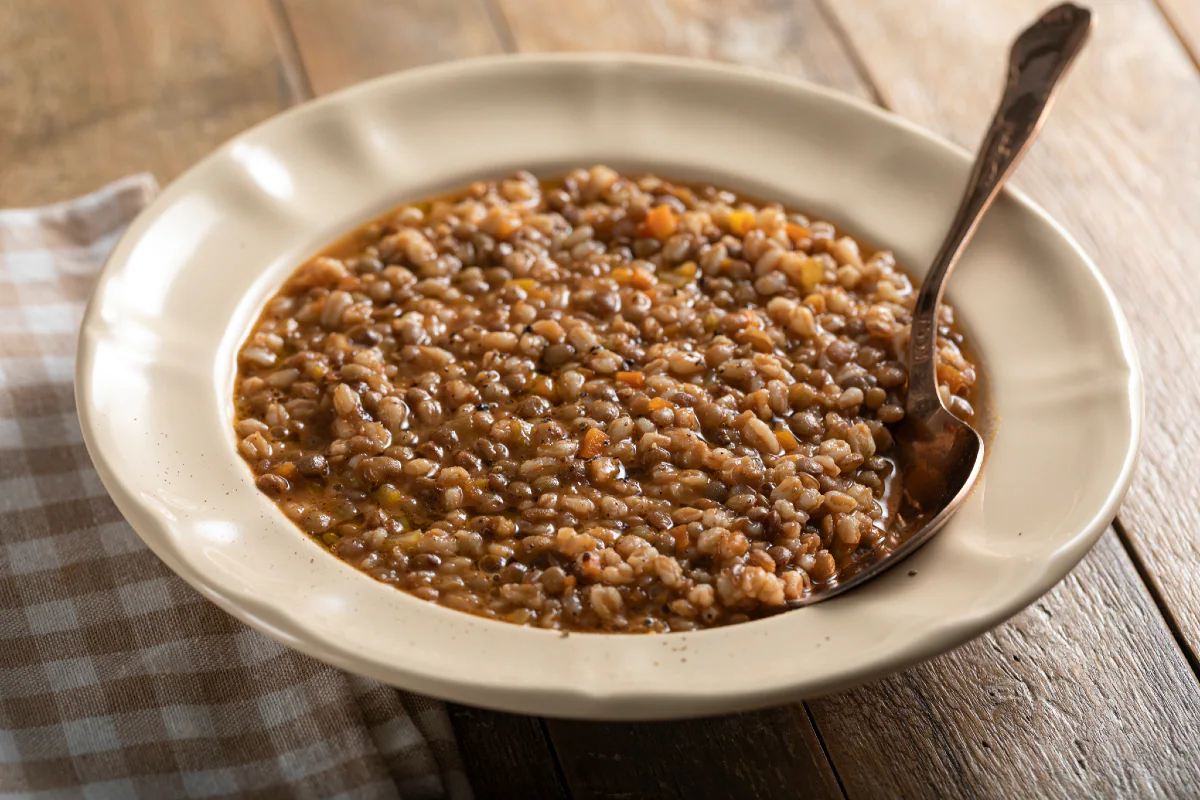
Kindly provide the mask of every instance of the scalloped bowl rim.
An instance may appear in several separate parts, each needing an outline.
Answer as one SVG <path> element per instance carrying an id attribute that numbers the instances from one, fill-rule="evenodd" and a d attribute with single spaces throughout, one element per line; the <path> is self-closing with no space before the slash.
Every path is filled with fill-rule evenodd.
<path id="1" fill-rule="evenodd" d="M 1100 271 L 1062 227 L 1020 192 L 1006 189 L 959 272 L 968 275 L 976 248 L 1005 261 L 1005 247 L 1045 247 L 1057 257 L 1048 275 L 1073 291 L 1086 292 L 1092 307 L 1074 309 L 1095 339 L 1072 344 L 1088 365 L 1085 399 L 1096 396 L 1094 415 L 1119 429 L 1103 444 L 1102 489 L 1087 489 L 1086 510 L 1070 517 L 1070 531 L 1054 530 L 1054 545 L 1033 552 L 1000 530 L 1007 513 L 983 502 L 999 489 L 985 467 L 984 483 L 949 528 L 910 561 L 926 574 L 951 556 L 980 559 L 976 577 L 938 574 L 923 580 L 946 585 L 923 593 L 895 570 L 866 588 L 812 608 L 733 627 L 657 637 L 570 635 L 482 620 L 417 600 L 364 578 L 310 544 L 281 515 L 264 523 L 277 536 L 287 527 L 296 534 L 296 553 L 324 558 L 311 594 L 291 595 L 280 589 L 291 577 L 260 591 L 230 561 L 253 534 L 244 510 L 271 505 L 257 493 L 242 462 L 243 486 L 231 487 L 236 512 L 206 511 L 186 500 L 209 476 L 178 478 L 169 491 L 154 482 L 118 434 L 148 433 L 113 409 L 112 367 L 128 382 L 153 374 L 158 383 L 145 383 L 146 398 L 157 397 L 174 380 L 163 353 L 187 353 L 187 346 L 153 327 L 153 307 L 140 308 L 125 284 L 148 251 L 172 253 L 158 232 L 191 234 L 188 225 L 173 219 L 181 204 L 207 190 L 270 223 L 269 202 L 287 205 L 288 198 L 270 197 L 271 177 L 252 170 L 273 160 L 298 182 L 324 161 L 303 166 L 294 153 L 279 153 L 323 125 L 371 155 L 373 144 L 354 138 L 356 127 L 409 131 L 384 104 L 368 107 L 369 100 L 440 91 L 452 115 L 457 91 L 472 98 L 502 77 L 536 83 L 550 97 L 564 80 L 594 91 L 578 102 L 606 106 L 612 84 L 631 88 L 687 116 L 693 92 L 708 87 L 728 103 L 763 97 L 825 115 L 833 126 L 856 123 L 840 137 L 851 147 L 890 146 L 928 160 L 930 217 L 946 220 L 957 194 L 946 183 L 965 176 L 970 159 L 963 150 L 899 117 L 841 93 L 759 70 L 670 57 L 596 53 L 484 57 L 430 66 L 378 78 L 286 111 L 238 135 L 182 175 L 143 212 L 121 239 L 99 278 L 82 324 L 75 390 L 84 439 L 106 489 L 145 542 L 172 570 L 228 613 L 287 645 L 335 666 L 411 690 L 487 707 L 554 716 L 631 719 L 681 717 L 746 709 L 836 691 L 944 652 L 1000 623 L 1048 591 L 1083 557 L 1112 520 L 1131 478 L 1141 434 L 1142 384 L 1130 328 Z M 257 309 L 290 268 L 330 239 L 293 226 L 309 238 L 243 287 L 235 301 L 240 323 L 226 329 L 209 355 L 227 358 Z M 411 623 L 446 631 L 389 648 L 321 620 L 348 607 L 376 609 L 384 633 Z M 447 163 L 435 179 L 377 187 L 338 223 L 343 230 L 406 197 L 419 185 L 450 188 L 463 176 Z M 1023 582 L 967 607 L 963 582 L 1015 564 L 1025 569 Z M 1039 410 L 999 408 L 998 446 L 1006 447 L 1012 425 L 1039 424 Z M 923 616 L 927 626 L 904 630 L 904 614 L 884 625 L 868 618 L 887 599 Z M 936 223 L 897 250 L 911 269 L 936 243 Z M 973 304 L 964 283 L 1003 293 L 985 280 L 954 277 L 950 299 L 966 309 Z M 1013 224 L 1036 243 L 1005 245 L 987 228 Z M 519 86 L 511 90 L 553 122 L 570 109 L 555 110 Z M 705 142 L 674 163 L 707 175 Z M 631 163 L 660 163 L 641 140 L 623 143 Z M 200 416 L 229 421 L 229 412 L 198 396 Z M 778 112 L 763 107 L 766 119 L 757 133 L 770 143 Z M 824 631 L 827 639 L 800 644 L 786 634 Z M 807 122 L 797 141 L 821 143 L 822 132 Z M 833 219 L 857 234 L 870 222 L 852 216 Z M 920 187 L 920 180 L 884 157 L 879 163 Z M 1009 369 L 1005 343 L 983 353 Z M 231 368 L 217 364 L 213 377 L 218 395 Z M 362 116 L 350 124 L 329 121 L 346 109 Z M 821 627 L 816 616 L 836 613 L 838 627 Z M 194 451 L 179 451 L 171 465 L 188 464 Z M 230 431 L 216 456 L 235 452 Z M 756 187 L 773 180 L 760 168 L 751 180 Z M 195 532 L 212 528 L 212 540 L 200 546 Z M 319 615 L 296 598 L 320 599 Z M 199 232 L 196 247 L 221 249 Z M 773 659 L 792 659 L 795 669 L 782 669 Z M 965 312 L 970 331 L 984 329 Z M 838 630 L 856 630 L 842 645 Z M 228 212 L 212 224 L 233 225 Z M 738 166 L 721 173 L 737 182 Z M 930 603 L 962 604 L 934 611 Z M 892 197 L 890 212 L 906 214 Z M 597 148 L 579 154 L 584 164 Z"/>

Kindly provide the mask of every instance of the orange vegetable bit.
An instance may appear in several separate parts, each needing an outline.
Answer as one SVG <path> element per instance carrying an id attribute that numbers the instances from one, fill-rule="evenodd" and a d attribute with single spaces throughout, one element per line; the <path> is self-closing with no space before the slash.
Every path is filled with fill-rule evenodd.
<path id="1" fill-rule="evenodd" d="M 635 269 L 632 273 L 630 283 L 634 288 L 645 290 L 654 286 L 657 281 L 654 275 L 647 271 L 639 269 Z"/>
<path id="2" fill-rule="evenodd" d="M 801 265 L 801 270 L 802 290 L 810 292 L 822 281 L 824 275 L 824 270 L 820 261 L 815 258 L 806 258 Z"/>
<path id="3" fill-rule="evenodd" d="M 795 245 L 811 239 L 811 230 L 805 227 L 794 223 L 788 223 L 785 229 L 787 236 Z"/>
<path id="4" fill-rule="evenodd" d="M 650 411 L 655 411 L 667 408 L 671 405 L 668 401 L 660 397 L 654 397 L 649 402 L 649 407 Z"/>
<path id="5" fill-rule="evenodd" d="M 775 348 L 775 343 L 767 333 L 759 328 L 755 327 L 748 327 L 736 335 L 736 340 L 740 343 L 748 343 L 757 351 L 767 353 L 773 352 Z"/>
<path id="6" fill-rule="evenodd" d="M 505 282 L 507 286 L 515 286 L 528 292 L 537 286 L 537 280 L 530 278 L 524 278 L 522 279 L 511 279 Z"/>
<path id="7" fill-rule="evenodd" d="M 674 209 L 667 205 L 658 205 L 649 212 L 640 229 L 641 235 L 652 237 L 660 241 L 664 241 L 675 233 L 678 228 L 678 217 Z"/>
<path id="8" fill-rule="evenodd" d="M 786 428 L 781 428 L 775 432 L 778 443 L 786 450 L 792 450 L 798 448 L 798 441 L 792 432 Z"/>
<path id="9" fill-rule="evenodd" d="M 735 211 L 730 214 L 729 221 L 729 228 L 731 233 L 736 236 L 743 237 L 756 226 L 756 217 L 754 213 L 749 211 Z"/>
<path id="10" fill-rule="evenodd" d="M 681 265 L 674 270 L 665 274 L 661 279 L 673 286 L 681 288 L 694 281 L 698 273 L 698 265 L 694 262 L 689 261 Z"/>
<path id="11" fill-rule="evenodd" d="M 690 545 L 690 536 L 685 525 L 680 525 L 672 528 L 667 532 L 674 538 L 676 555 L 683 555 Z"/>
<path id="12" fill-rule="evenodd" d="M 938 364 L 936 370 L 939 381 L 946 384 L 952 394 L 958 393 L 966 384 L 963 373 L 954 367 L 947 364 Z"/>
<path id="13" fill-rule="evenodd" d="M 615 282 L 622 284 L 626 284 L 631 281 L 633 274 L 633 270 L 627 267 L 617 267 L 611 271 L 610 276 Z"/>
<path id="14" fill-rule="evenodd" d="M 637 371 L 626 372 L 620 371 L 615 374 L 616 380 L 633 388 L 639 388 L 643 385 L 644 377 L 644 373 Z"/>
<path id="15" fill-rule="evenodd" d="M 496 223 L 494 236 L 502 240 L 506 240 L 521 227 L 521 222 L 519 218 L 504 216 Z"/>
<path id="16" fill-rule="evenodd" d="M 539 375 L 534 378 L 530 390 L 531 393 L 542 397 L 551 400 L 555 399 L 556 394 L 552 379 L 547 376 Z"/>
<path id="17" fill-rule="evenodd" d="M 584 437 L 577 456 L 583 459 L 589 459 L 598 456 L 609 441 L 608 437 L 598 428 L 592 428 L 587 431 Z"/>
<path id="18" fill-rule="evenodd" d="M 299 472 L 293 462 L 283 462 L 274 469 L 275 474 L 290 480 L 295 478 Z"/>

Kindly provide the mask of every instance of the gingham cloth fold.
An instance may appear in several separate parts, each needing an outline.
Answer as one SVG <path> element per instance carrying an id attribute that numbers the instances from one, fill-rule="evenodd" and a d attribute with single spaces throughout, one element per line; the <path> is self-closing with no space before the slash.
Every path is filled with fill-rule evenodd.
<path id="1" fill-rule="evenodd" d="M 444 705 L 341 672 L 285 648 L 232 619 L 177 578 L 143 545 L 103 491 L 83 445 L 74 407 L 72 377 L 77 327 L 95 275 L 121 232 L 157 190 L 152 176 L 129 177 L 84 198 L 40 209 L 0 210 L 0 796 L 37 798 L 314 797 L 394 798 L 470 797 Z"/>

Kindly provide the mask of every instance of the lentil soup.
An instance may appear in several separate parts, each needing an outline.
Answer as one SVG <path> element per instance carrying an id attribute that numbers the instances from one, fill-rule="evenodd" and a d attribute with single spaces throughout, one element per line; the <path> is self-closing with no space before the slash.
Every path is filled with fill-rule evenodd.
<path id="1" fill-rule="evenodd" d="M 913 283 L 887 251 L 869 252 L 830 225 L 723 189 L 618 173 L 601 165 L 542 182 L 526 172 L 389 212 L 302 265 L 269 302 L 240 351 L 235 393 L 238 446 L 262 489 L 310 536 L 371 577 L 449 607 L 511 622 L 575 631 L 676 631 L 741 622 L 766 615 L 831 582 L 891 536 L 909 512 L 896 491 L 890 426 L 902 419 L 907 374 L 902 360 L 915 293 Z M 977 377 L 949 308 L 943 305 L 938 370 L 944 402 L 959 416 L 971 420 Z"/>

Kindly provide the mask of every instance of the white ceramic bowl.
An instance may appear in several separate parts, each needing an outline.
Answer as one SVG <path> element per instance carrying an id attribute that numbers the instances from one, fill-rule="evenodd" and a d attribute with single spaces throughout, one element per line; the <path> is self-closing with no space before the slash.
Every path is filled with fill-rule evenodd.
<path id="1" fill-rule="evenodd" d="M 595 163 L 723 184 L 825 216 L 922 273 L 947 225 L 969 169 L 965 154 L 894 116 L 829 91 L 767 74 L 706 63 L 636 56 L 558 55 L 465 61 L 389 76 L 299 107 L 238 136 L 180 178 L 133 224 L 108 261 L 84 320 L 77 370 L 78 403 L 88 449 L 119 508 L 156 553 L 196 589 L 242 621 L 315 658 L 401 687 L 471 704 L 544 715 L 629 719 L 683 717 L 742 709 L 830 692 L 943 652 L 999 623 L 1043 594 L 1080 560 L 1114 515 L 1135 461 L 1141 414 L 1140 382 L 1130 333 L 1109 289 L 1081 249 L 1040 210 L 1014 191 L 1004 194 L 988 216 L 951 285 L 950 296 L 982 356 L 997 425 L 982 483 L 948 528 L 910 560 L 866 587 L 815 607 L 735 626 L 682 635 L 569 635 L 490 621 L 423 602 L 359 574 L 305 537 L 259 492 L 234 448 L 231 395 L 236 349 L 262 304 L 294 267 L 337 235 L 399 203 L 524 168 L 544 173 Z"/>

